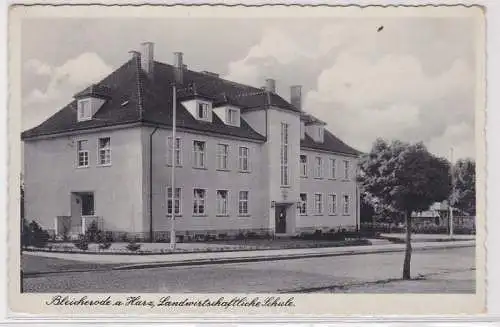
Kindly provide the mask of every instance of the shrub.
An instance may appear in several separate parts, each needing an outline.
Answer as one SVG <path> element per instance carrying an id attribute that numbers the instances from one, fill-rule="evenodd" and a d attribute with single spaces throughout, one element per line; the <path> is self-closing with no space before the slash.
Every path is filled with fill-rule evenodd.
<path id="1" fill-rule="evenodd" d="M 37 222 L 33 220 L 28 224 L 23 218 L 23 228 L 21 237 L 22 245 L 25 246 L 32 246 L 40 248 L 46 246 L 50 238 L 50 236 L 48 232 L 40 227 L 40 226 Z"/>
<path id="2" fill-rule="evenodd" d="M 99 229 L 96 221 L 92 221 L 92 222 L 85 232 L 85 236 L 89 242 L 98 242 L 100 237 L 101 232 L 102 233 Z"/>
<path id="3" fill-rule="evenodd" d="M 88 250 L 89 244 L 88 240 L 87 239 L 84 235 L 80 235 L 80 238 L 73 243 L 75 247 L 79 249 L 84 251 Z"/>
<path id="4" fill-rule="evenodd" d="M 112 243 L 110 242 L 104 242 L 99 244 L 99 249 L 104 250 L 109 249 L 111 247 Z"/>
<path id="5" fill-rule="evenodd" d="M 141 244 L 136 243 L 136 241 L 131 241 L 127 244 L 126 248 L 130 251 L 134 252 L 139 250 L 141 248 Z"/>

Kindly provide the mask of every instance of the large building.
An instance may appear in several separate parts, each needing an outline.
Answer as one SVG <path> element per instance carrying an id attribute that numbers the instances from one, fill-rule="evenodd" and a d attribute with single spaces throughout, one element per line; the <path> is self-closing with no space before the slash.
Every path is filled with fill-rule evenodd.
<path id="1" fill-rule="evenodd" d="M 181 53 L 176 53 L 174 66 L 154 61 L 154 43 L 142 43 L 142 52 L 131 51 L 131 59 L 101 81 L 76 94 L 73 101 L 38 126 L 22 133 L 24 148 L 25 218 L 37 221 L 45 228 L 56 234 L 74 234 L 83 232 L 95 220 L 102 230 L 141 238 L 168 239 L 171 226 L 171 211 L 175 210 L 175 229 L 178 235 L 228 235 L 245 232 L 293 235 L 300 232 L 321 229 L 355 229 L 359 220 L 359 198 L 356 181 L 356 172 L 359 153 L 325 129 L 325 123 L 301 110 L 301 86 L 292 86 L 289 103 L 276 93 L 274 80 L 268 78 L 261 89 L 225 80 L 213 73 L 190 71 L 183 62 Z M 175 164 L 175 196 L 172 204 L 171 166 Z M 173 105 L 176 101 L 176 138 L 172 140 Z"/>

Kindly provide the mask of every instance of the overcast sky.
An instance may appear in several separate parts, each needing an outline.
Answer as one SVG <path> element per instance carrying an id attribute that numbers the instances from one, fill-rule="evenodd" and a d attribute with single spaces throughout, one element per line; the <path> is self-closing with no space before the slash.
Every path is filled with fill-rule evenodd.
<path id="1" fill-rule="evenodd" d="M 225 78 L 259 87 L 263 85 L 265 78 L 276 78 L 278 91 L 285 99 L 289 99 L 289 85 L 303 84 L 304 109 L 328 123 L 328 129 L 349 144 L 363 151 L 368 151 L 373 141 L 378 137 L 408 141 L 423 141 L 433 153 L 448 157 L 450 147 L 454 147 L 455 157 L 475 157 L 474 135 L 475 39 L 474 22 L 466 18 L 310 19 L 168 19 L 75 19 L 25 20 L 22 26 L 22 65 L 23 129 L 30 128 L 40 123 L 72 99 L 73 94 L 108 74 L 129 59 L 128 50 L 138 49 L 142 41 L 155 41 L 155 60 L 172 63 L 174 51 L 183 51 L 186 65 L 195 70 L 215 71 Z M 377 33 L 378 26 L 385 27 Z"/>

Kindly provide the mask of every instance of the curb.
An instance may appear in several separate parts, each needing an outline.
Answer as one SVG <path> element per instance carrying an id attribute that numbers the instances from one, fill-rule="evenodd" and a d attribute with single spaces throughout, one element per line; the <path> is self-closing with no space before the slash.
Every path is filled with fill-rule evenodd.
<path id="1" fill-rule="evenodd" d="M 216 258 L 162 262 L 158 262 L 124 265 L 110 268 L 113 270 L 128 270 L 154 268 L 186 266 L 198 266 L 214 264 L 221 264 L 240 263 L 264 261 L 269 261 L 288 260 L 310 258 L 331 257 L 353 255 L 374 254 L 383 253 L 404 252 L 406 249 L 390 249 L 368 250 L 356 251 L 350 250 L 332 253 L 318 253 L 283 255 L 275 255 L 247 257 L 227 258 Z M 418 248 L 413 248 L 412 252 L 440 249 L 474 247 L 476 244 L 456 244 L 452 245 L 445 245 L 437 247 L 429 246 Z"/>

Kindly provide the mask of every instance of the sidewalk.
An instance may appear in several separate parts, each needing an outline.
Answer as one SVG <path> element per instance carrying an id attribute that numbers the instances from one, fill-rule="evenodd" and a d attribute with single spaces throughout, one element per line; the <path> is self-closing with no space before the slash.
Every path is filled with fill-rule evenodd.
<path id="1" fill-rule="evenodd" d="M 48 252 L 32 252 L 24 253 L 27 255 L 66 260 L 77 262 L 107 265 L 112 265 L 112 269 L 133 269 L 190 265 L 217 264 L 224 263 L 247 262 L 273 260 L 282 260 L 317 257 L 336 256 L 392 252 L 402 252 L 405 248 L 405 244 L 378 244 L 380 245 L 362 246 L 354 246 L 338 248 L 318 248 L 296 249 L 220 252 L 198 253 L 162 254 L 158 255 L 109 255 L 54 253 Z M 446 243 L 428 242 L 424 242 L 413 244 L 412 247 L 414 251 L 466 247 L 471 247 L 475 246 L 475 241 L 451 241 Z"/>

